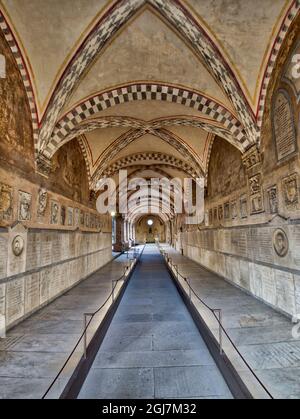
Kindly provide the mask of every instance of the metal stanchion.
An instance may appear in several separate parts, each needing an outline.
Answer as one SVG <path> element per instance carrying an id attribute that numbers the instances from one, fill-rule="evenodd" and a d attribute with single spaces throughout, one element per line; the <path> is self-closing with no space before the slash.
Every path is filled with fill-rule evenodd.
<path id="1" fill-rule="evenodd" d="M 192 297 L 191 284 L 191 280 L 189 277 L 187 280 L 189 291 L 189 298 L 190 302 L 192 301 Z"/>
<path id="2" fill-rule="evenodd" d="M 84 359 L 88 358 L 87 357 L 87 327 L 88 323 L 87 318 L 92 316 L 92 315 L 88 313 L 84 313 L 84 336 L 83 340 L 84 346 Z"/>

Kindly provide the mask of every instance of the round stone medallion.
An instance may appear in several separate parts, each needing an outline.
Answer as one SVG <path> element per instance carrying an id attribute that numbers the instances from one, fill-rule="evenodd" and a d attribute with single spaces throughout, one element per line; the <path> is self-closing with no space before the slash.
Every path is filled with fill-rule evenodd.
<path id="1" fill-rule="evenodd" d="M 282 257 L 286 256 L 289 250 L 289 241 L 287 236 L 284 230 L 280 229 L 278 229 L 274 232 L 273 239 L 273 245 L 276 252 L 278 256 Z"/>
<path id="2" fill-rule="evenodd" d="M 12 248 L 14 255 L 18 257 L 19 255 L 20 257 L 23 252 L 24 248 L 24 239 L 20 236 L 16 236 L 13 241 L 12 244 Z"/>

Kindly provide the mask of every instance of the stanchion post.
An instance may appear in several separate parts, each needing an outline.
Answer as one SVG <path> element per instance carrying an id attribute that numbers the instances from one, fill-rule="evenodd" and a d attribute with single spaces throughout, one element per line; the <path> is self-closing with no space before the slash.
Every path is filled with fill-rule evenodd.
<path id="1" fill-rule="evenodd" d="M 189 291 L 189 297 L 190 303 L 192 301 L 192 297 L 191 286 L 191 281 L 189 277 L 187 280 Z"/>
<path id="2" fill-rule="evenodd" d="M 86 312 L 84 315 L 84 337 L 83 341 L 84 345 L 84 359 L 87 359 L 87 329 L 86 331 L 87 327 L 87 319 L 88 315 Z"/>

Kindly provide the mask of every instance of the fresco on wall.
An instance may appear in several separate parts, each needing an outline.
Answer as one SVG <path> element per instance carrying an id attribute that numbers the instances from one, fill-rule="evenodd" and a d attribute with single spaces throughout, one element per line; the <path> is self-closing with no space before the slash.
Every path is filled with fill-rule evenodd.
<path id="1" fill-rule="evenodd" d="M 6 59 L 6 78 L 0 78 L 0 152 L 1 160 L 23 169 L 33 168 L 33 140 L 31 120 L 31 116 L 27 99 L 20 73 L 8 46 L 1 32 L 0 33 L 0 54 L 4 55 Z"/>
<path id="2" fill-rule="evenodd" d="M 89 188 L 86 168 L 86 164 L 79 145 L 77 141 L 73 140 L 62 147 L 56 154 L 53 159 L 53 171 L 48 180 L 49 186 L 53 185 L 52 188 L 55 192 L 60 193 L 73 200 L 88 205 L 90 202 L 89 197 Z"/>
<path id="3" fill-rule="evenodd" d="M 217 138 L 216 137 L 212 150 L 211 158 L 209 166 L 208 185 L 208 198 L 212 199 L 218 196 L 227 195 L 245 186 L 246 184 L 246 179 L 244 167 L 242 161 L 240 152 L 224 140 Z"/>

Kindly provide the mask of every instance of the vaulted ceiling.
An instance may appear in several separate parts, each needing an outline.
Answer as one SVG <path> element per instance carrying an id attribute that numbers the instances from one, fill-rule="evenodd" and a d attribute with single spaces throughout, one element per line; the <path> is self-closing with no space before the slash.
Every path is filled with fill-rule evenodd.
<path id="1" fill-rule="evenodd" d="M 17 59 L 30 102 L 35 139 L 35 150 L 38 166 L 42 171 L 60 147 L 68 141 L 78 139 L 86 160 L 92 189 L 101 176 L 113 176 L 121 167 L 148 177 L 150 170 L 160 176 L 188 175 L 206 177 L 211 148 L 216 134 L 243 152 L 258 142 L 268 82 L 282 42 L 299 9 L 299 2 L 295 0 L 253 0 L 249 2 L 238 0 L 56 0 L 0 0 L 0 25 Z"/>

